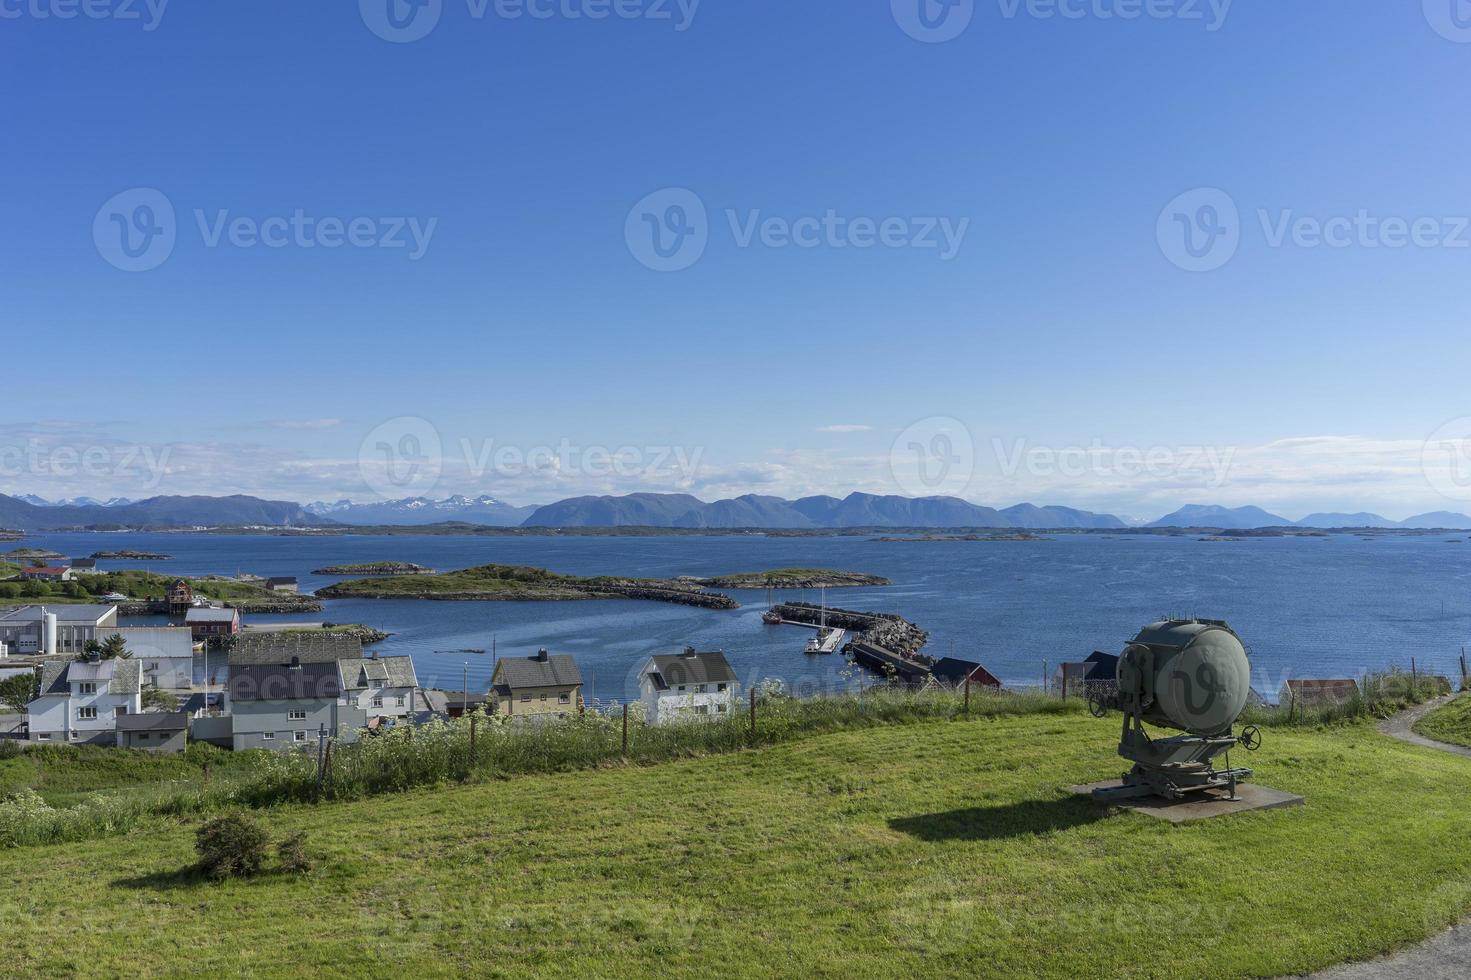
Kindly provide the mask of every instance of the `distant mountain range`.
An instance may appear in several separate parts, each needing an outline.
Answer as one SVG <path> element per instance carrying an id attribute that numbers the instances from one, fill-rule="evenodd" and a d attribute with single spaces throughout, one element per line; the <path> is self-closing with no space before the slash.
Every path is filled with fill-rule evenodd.
<path id="1" fill-rule="evenodd" d="M 13 498 L 23 502 L 40 507 L 70 507 L 81 506 L 114 507 L 132 504 L 136 501 L 125 498 L 112 498 L 106 501 L 84 496 L 53 501 L 27 494 Z"/>
<path id="2" fill-rule="evenodd" d="M 950 497 L 913 498 L 856 493 L 844 497 L 814 496 L 791 500 L 771 496 L 749 495 L 707 503 L 687 494 L 638 493 L 629 495 L 576 497 L 539 507 L 518 507 L 488 496 L 434 500 L 420 497 L 381 503 L 321 502 L 306 505 L 248 497 L 163 496 L 140 501 L 117 499 L 101 502 L 89 498 L 52 502 L 33 497 L 0 496 L 0 528 L 28 531 L 71 528 L 171 528 L 249 526 L 286 527 L 332 526 L 424 526 L 454 522 L 498 527 L 571 528 L 659 527 L 682 529 L 996 528 L 1001 529 L 1125 529 L 1132 526 L 1116 516 L 1063 507 L 1026 504 L 997 509 Z M 1256 507 L 1189 505 L 1144 526 L 1151 528 L 1212 528 L 1242 530 L 1268 527 L 1450 529 L 1471 529 L 1471 516 L 1447 512 L 1423 514 L 1398 522 L 1370 513 L 1315 513 L 1295 522 Z"/>
<path id="3" fill-rule="evenodd" d="M 333 503 L 318 502 L 305 505 L 304 509 L 310 514 L 348 525 L 367 526 L 381 525 L 420 526 L 449 522 L 461 522 L 491 526 L 519 526 L 535 511 L 537 507 L 516 507 L 489 496 L 475 497 L 454 496 L 438 501 L 420 497 L 370 504 L 357 504 L 344 500 Z"/>
<path id="4" fill-rule="evenodd" d="M 725 528 L 820 529 L 868 527 L 983 528 L 1123 528 L 1128 526 L 1117 517 L 1058 507 L 1040 508 L 1027 503 L 1000 510 L 949 497 L 912 498 L 855 493 L 843 498 L 816 496 L 790 501 L 782 498 L 752 495 L 707 503 L 686 494 L 646 494 L 573 498 L 537 509 L 524 522 L 527 527 L 601 527 L 646 526 L 681 528 Z"/>
<path id="5" fill-rule="evenodd" d="M 267 526 L 278 527 L 305 526 L 323 523 L 296 503 L 264 500 L 247 496 L 213 497 L 187 497 L 167 496 L 114 505 L 92 504 L 38 506 L 18 498 L 0 495 L 0 528 L 29 531 L 78 527 L 126 527 Z"/>
<path id="6" fill-rule="evenodd" d="M 1400 529 L 1450 529 L 1471 530 L 1471 516 L 1443 511 L 1418 515 L 1402 521 L 1394 521 L 1373 513 L 1313 513 L 1298 521 L 1293 521 L 1251 506 L 1232 509 L 1216 506 L 1189 505 L 1146 526 L 1155 528 L 1190 527 L 1241 530 L 1276 527 L 1296 527 L 1318 529 L 1353 528 Z"/>

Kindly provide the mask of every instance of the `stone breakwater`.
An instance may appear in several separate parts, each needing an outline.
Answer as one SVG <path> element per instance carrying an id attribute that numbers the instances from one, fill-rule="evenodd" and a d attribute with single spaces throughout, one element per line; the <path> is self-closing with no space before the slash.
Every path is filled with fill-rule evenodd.
<path id="1" fill-rule="evenodd" d="M 897 614 L 863 612 L 831 608 L 824 609 L 817 604 L 793 602 L 777 605 L 772 611 L 782 620 L 816 626 L 825 620 L 828 626 L 841 628 L 855 633 L 854 641 L 880 646 L 902 657 L 927 665 L 933 664 L 933 658 L 922 655 L 920 651 L 928 641 L 928 633 Z"/>

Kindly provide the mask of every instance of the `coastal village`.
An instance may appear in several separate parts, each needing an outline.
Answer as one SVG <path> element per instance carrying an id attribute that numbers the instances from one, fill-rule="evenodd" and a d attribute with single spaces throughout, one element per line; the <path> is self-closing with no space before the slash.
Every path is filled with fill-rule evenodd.
<path id="1" fill-rule="evenodd" d="M 475 716 L 533 725 L 595 711 L 622 711 L 651 726 L 723 719 L 740 711 L 743 690 L 753 694 L 757 678 L 743 686 L 724 652 L 686 649 L 678 653 L 650 652 L 635 669 L 636 698 L 589 699 L 576 657 L 543 649 L 521 656 L 497 657 L 487 690 L 444 690 L 422 686 L 410 656 L 385 656 L 370 648 L 386 636 L 360 627 L 247 628 L 240 606 L 200 595 L 187 579 L 177 578 L 163 594 L 142 600 L 106 593 L 100 601 L 0 606 L 0 682 L 9 684 L 8 715 L 0 715 L 0 737 L 40 744 L 84 744 L 177 753 L 196 741 L 234 750 L 318 751 L 325 737 L 347 744 L 393 728 Z M 806 653 L 842 653 L 888 687 L 1003 691 L 1002 682 L 978 661 L 924 654 L 928 633 L 898 615 L 833 608 L 821 603 L 770 601 L 762 620 L 769 626 L 795 625 L 816 631 Z M 1105 697 L 1115 683 L 1112 655 L 1096 652 L 1085 659 L 1044 667 L 1043 689 L 1063 699 Z M 748 589 L 761 580 L 748 576 L 629 587 L 628 597 L 725 608 L 729 597 L 703 591 L 707 584 Z M 1280 701 L 1314 707 L 1349 701 L 1360 693 L 1355 679 L 1288 679 L 1279 693 Z M 70 583 L 100 574 L 94 558 L 23 567 L 12 579 L 21 582 Z M 300 595 L 295 577 L 244 577 L 255 589 L 289 600 Z M 557 579 L 557 586 L 611 592 L 619 585 Z M 122 626 L 125 616 L 167 617 L 168 625 Z M 872 585 L 874 578 L 827 572 L 827 582 Z M 412 571 L 390 570 L 392 574 L 424 578 L 428 571 L 414 566 Z M 1252 704 L 1268 702 L 1253 689 Z"/>

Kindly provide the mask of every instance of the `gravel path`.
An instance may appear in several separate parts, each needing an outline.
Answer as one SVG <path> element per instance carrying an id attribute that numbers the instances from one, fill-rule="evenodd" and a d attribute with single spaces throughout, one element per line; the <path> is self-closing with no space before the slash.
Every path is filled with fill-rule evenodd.
<path id="1" fill-rule="evenodd" d="M 1444 980 L 1461 980 L 1471 975 L 1471 919 L 1426 943 L 1390 957 L 1368 962 L 1342 965 L 1313 975 L 1314 980 Z M 1471 749 L 1435 741 L 1414 733 L 1411 727 L 1428 713 L 1453 699 L 1452 695 L 1405 711 L 1380 723 L 1379 728 L 1386 735 L 1410 743 L 1471 758 Z"/>

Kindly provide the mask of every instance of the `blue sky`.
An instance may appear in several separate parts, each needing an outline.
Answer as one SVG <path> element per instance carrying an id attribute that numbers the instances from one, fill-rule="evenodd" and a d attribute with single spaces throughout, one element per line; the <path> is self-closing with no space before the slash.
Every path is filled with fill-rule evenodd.
<path id="1" fill-rule="evenodd" d="M 34 376 L 47 396 L 12 400 L 0 418 L 0 489 L 53 495 L 203 491 L 368 499 L 387 489 L 361 458 L 425 421 L 439 442 L 429 493 L 488 492 L 522 504 L 588 491 L 684 488 L 701 495 L 927 489 L 904 476 L 907 431 L 962 430 L 967 449 L 938 489 L 998 505 L 1029 499 L 1152 515 L 1186 502 L 1258 503 L 1290 512 L 1363 507 L 1391 514 L 1471 507 L 1424 446 L 1461 445 L 1471 410 L 1465 379 L 1471 248 L 1465 85 L 1471 70 L 1471 36 L 1436 0 L 1419 3 L 1075 0 L 1025 3 L 924 4 L 944 42 L 917 26 L 920 0 L 833 3 L 601 0 L 441 0 L 410 21 L 407 0 L 393 0 L 399 21 L 432 31 L 407 44 L 386 40 L 388 3 L 92 1 L 94 17 L 63 18 L 69 0 L 0 0 L 6 232 L 0 239 L 4 363 Z M 668 220 L 671 187 L 704 209 L 697 262 L 658 272 L 637 232 Z M 138 217 L 139 188 L 157 191 L 174 213 L 172 250 L 148 271 L 128 271 L 116 237 Z M 475 466 L 487 447 L 569 447 L 637 450 L 638 462 L 615 474 L 565 457 L 545 466 Z M 116 465 L 78 473 L 47 460 L 56 447 L 168 453 L 155 480 Z M 1229 232 L 1195 261 L 1170 234 L 1227 227 Z M 324 246 L 321 221 L 358 224 L 361 245 Z M 1092 447 L 1082 470 L 1035 463 Z M 830 215 L 841 231 L 791 245 Z M 1329 247 L 1302 221 L 1338 221 Z M 1230 459 L 1223 478 L 1194 449 Z M 1392 248 L 1399 220 L 1419 241 Z M 678 447 L 689 465 L 656 458 Z"/>

